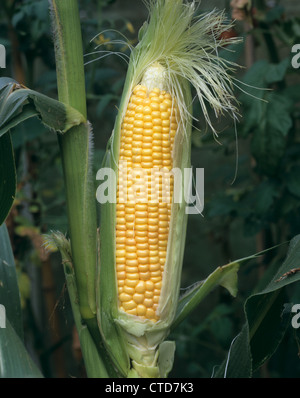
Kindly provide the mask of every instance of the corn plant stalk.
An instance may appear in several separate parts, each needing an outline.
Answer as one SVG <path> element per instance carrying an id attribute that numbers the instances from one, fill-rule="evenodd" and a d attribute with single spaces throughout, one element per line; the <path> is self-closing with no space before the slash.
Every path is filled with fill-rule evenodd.
<path id="1" fill-rule="evenodd" d="M 74 290 L 73 278 L 69 288 L 71 300 L 79 300 L 78 306 L 73 306 L 74 316 L 78 320 L 78 310 L 82 320 L 88 327 L 99 350 L 98 357 L 98 370 L 93 367 L 91 377 L 107 377 L 106 367 L 103 362 L 100 355 L 101 347 L 101 341 L 98 331 L 96 317 L 95 286 L 95 277 L 97 257 L 97 242 L 96 206 L 91 175 L 91 149 L 92 140 L 90 127 L 87 121 L 71 129 L 63 136 L 58 136 L 62 159 L 66 194 L 69 230 L 71 244 L 72 262 L 74 269 L 76 288 L 76 294 L 71 294 Z M 73 107 L 81 113 L 86 121 L 86 101 L 82 43 L 79 15 L 77 0 L 52 0 L 50 4 L 53 29 L 56 59 L 58 96 L 60 101 Z M 90 368 L 90 362 L 94 358 L 89 355 L 92 350 L 83 350 L 83 356 L 87 351 L 86 362 L 87 373 Z M 86 344 L 86 339 L 80 342 Z M 82 333 L 78 333 L 81 338 Z"/>

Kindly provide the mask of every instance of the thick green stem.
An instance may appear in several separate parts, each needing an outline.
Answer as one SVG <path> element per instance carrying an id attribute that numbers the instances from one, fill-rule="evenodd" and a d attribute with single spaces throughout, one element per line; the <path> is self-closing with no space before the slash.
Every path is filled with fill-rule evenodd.
<path id="1" fill-rule="evenodd" d="M 95 295 L 96 247 L 96 236 L 97 232 L 96 215 L 96 207 L 94 186 L 91 176 L 91 132 L 86 125 L 82 124 L 73 128 L 64 135 L 59 137 L 65 179 L 70 239 L 75 271 L 78 288 L 80 309 L 83 319 L 89 319 L 95 317 L 96 312 Z M 82 44 L 78 7 L 77 0 L 52 0 L 52 15 L 54 30 L 56 58 L 58 92 L 59 100 L 74 107 L 86 117 L 86 102 Z"/>
<path id="2" fill-rule="evenodd" d="M 89 125 L 85 123 L 71 129 L 65 134 L 58 137 L 61 152 L 65 183 L 71 250 L 76 282 L 76 289 L 78 294 L 80 317 L 87 326 L 96 322 L 96 288 L 97 244 L 97 226 L 95 189 L 92 173 L 92 161 L 91 150 L 92 134 Z M 86 99 L 82 41 L 79 13 L 77 0 L 51 0 L 51 14 L 54 34 L 57 74 L 58 96 L 60 101 L 68 104 L 80 112 L 86 120 Z M 107 377 L 107 373 L 100 368 L 98 377 Z M 99 333 L 99 340 L 95 342 L 97 347 L 101 338 Z M 95 368 L 92 375 L 95 376 Z"/>

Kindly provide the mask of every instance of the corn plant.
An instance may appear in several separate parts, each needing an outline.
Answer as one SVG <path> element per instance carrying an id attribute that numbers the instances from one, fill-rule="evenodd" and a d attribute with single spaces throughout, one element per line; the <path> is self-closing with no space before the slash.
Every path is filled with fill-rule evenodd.
<path id="1" fill-rule="evenodd" d="M 46 247 L 56 246 L 60 251 L 73 313 L 88 377 L 167 377 L 172 369 L 176 343 L 166 339 L 179 323 L 183 321 L 214 288 L 221 285 L 235 297 L 237 293 L 237 273 L 242 263 L 257 257 L 258 253 L 217 268 L 203 281 L 196 283 L 180 295 L 180 286 L 187 222 L 187 204 L 186 187 L 191 185 L 183 170 L 191 168 L 191 136 L 193 121 L 193 100 L 197 99 L 207 126 L 217 140 L 217 131 L 210 117 L 209 108 L 219 117 L 227 113 L 236 121 L 237 112 L 234 90 L 235 82 L 232 76 L 235 65 L 219 57 L 217 51 L 228 45 L 234 45 L 239 39 L 221 39 L 223 33 L 231 28 L 222 12 L 216 11 L 196 16 L 195 2 L 179 0 L 153 0 L 149 2 L 149 21 L 140 29 L 138 45 L 132 49 L 118 114 L 100 173 L 104 170 L 111 170 L 116 178 L 107 186 L 112 194 L 110 201 L 102 200 L 101 189 L 96 191 L 96 181 L 93 175 L 93 138 L 92 127 L 87 119 L 81 32 L 77 2 L 73 0 L 50 0 L 50 8 L 56 58 L 58 99 L 52 99 L 7 78 L 0 80 L 1 102 L 0 106 L 1 224 L 5 220 L 13 201 L 15 186 L 14 164 L 9 132 L 15 125 L 31 117 L 39 117 L 46 126 L 57 133 L 64 173 L 69 227 L 68 237 L 56 230 L 45 237 Z M 13 263 L 4 223 L 0 230 L 3 237 L 3 262 Z M 154 201 L 146 181 L 153 176 L 152 170 L 165 171 L 157 176 L 157 196 Z M 249 335 L 250 320 L 232 348 L 232 352 L 238 351 Z M 234 366 L 243 374 L 251 375 L 251 357 L 243 369 L 237 361 Z M 294 261 L 288 260 L 276 274 L 279 278 L 293 267 Z M 284 278 L 270 286 L 267 294 L 290 282 Z M 21 334 L 11 337 L 9 328 L 5 338 L 11 343 L 22 338 Z M 229 375 L 228 362 L 220 367 L 219 375 Z M 137 183 L 132 176 L 137 169 L 144 176 Z M 167 201 L 164 197 L 165 174 L 168 178 Z M 5 362 L 3 377 L 7 376 L 12 368 Z M 262 324 L 251 317 L 256 329 Z M 178 180 L 172 170 L 177 170 L 182 178 Z M 296 272 L 292 274 L 293 282 L 299 278 Z M 100 206 L 100 225 L 96 215 Z M 124 163 L 128 173 L 123 177 Z"/>

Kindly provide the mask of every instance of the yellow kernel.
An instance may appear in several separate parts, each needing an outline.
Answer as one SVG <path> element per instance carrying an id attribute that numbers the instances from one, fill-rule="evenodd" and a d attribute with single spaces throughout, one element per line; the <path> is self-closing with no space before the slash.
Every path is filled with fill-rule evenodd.
<path id="1" fill-rule="evenodd" d="M 161 270 L 160 264 L 159 261 L 154 263 L 150 263 L 152 262 L 150 260 L 149 269 L 151 273 L 151 275 L 155 275 L 152 273 L 155 272 L 159 270 L 161 273 L 160 269 Z"/>
<path id="2" fill-rule="evenodd" d="M 146 266 L 144 265 L 147 265 L 148 267 L 149 262 L 149 258 L 147 257 L 139 257 L 138 263 L 139 261 L 139 266 Z M 140 267 L 139 268 L 140 270 L 141 271 L 143 270 L 141 269 L 140 268 Z"/>
<path id="3" fill-rule="evenodd" d="M 138 285 L 138 280 L 133 280 L 125 279 L 125 285 L 128 286 L 132 287 L 136 287 L 137 283 Z"/>
<path id="4" fill-rule="evenodd" d="M 160 108 L 158 103 L 153 101 L 153 97 L 152 100 L 152 101 L 150 105 L 153 111 L 159 111 Z"/>
<path id="5" fill-rule="evenodd" d="M 147 231 L 148 227 L 147 224 L 140 224 L 136 223 L 135 226 L 136 232 L 142 232 Z"/>
<path id="6" fill-rule="evenodd" d="M 128 106 L 128 110 L 133 110 L 137 107 L 131 102 L 129 102 Z"/>
<path id="7" fill-rule="evenodd" d="M 142 156 L 146 157 L 147 155 L 147 157 L 150 156 L 150 159 L 149 160 L 151 160 L 152 153 L 152 151 L 153 153 L 152 148 L 145 148 L 145 145 L 144 148 L 142 150 Z M 148 160 L 148 159 L 145 158 L 144 160 Z"/>
<path id="8" fill-rule="evenodd" d="M 137 304 L 132 300 L 124 302 L 122 304 L 125 311 L 131 310 L 135 308 L 136 308 L 136 306 Z"/>
<path id="9" fill-rule="evenodd" d="M 135 232 L 132 230 L 126 230 L 125 235 L 127 238 L 134 238 L 135 236 Z"/>
<path id="10" fill-rule="evenodd" d="M 128 278 L 130 274 L 138 274 L 139 271 L 138 266 L 126 266 L 126 275 Z"/>
<path id="11" fill-rule="evenodd" d="M 139 293 L 144 293 L 146 289 L 146 285 L 147 281 L 146 283 L 143 281 L 139 281 L 135 287 L 136 292 Z M 153 287 L 154 289 L 154 284 Z"/>
<path id="12" fill-rule="evenodd" d="M 162 241 L 167 241 L 168 237 L 168 233 L 162 234 L 163 233 L 159 233 L 159 240 Z"/>
<path id="13" fill-rule="evenodd" d="M 143 120 L 136 119 L 135 121 L 134 119 L 134 124 L 133 122 L 134 127 L 141 128 L 143 128 L 144 122 L 143 124 Z"/>
<path id="14" fill-rule="evenodd" d="M 133 148 L 132 149 L 132 155 L 137 156 L 141 155 L 142 153 L 142 147 L 135 147 Z M 134 161 L 136 162 L 136 158 L 137 160 L 136 156 Z"/>
<path id="15" fill-rule="evenodd" d="M 141 91 L 142 89 L 143 91 L 145 86 L 143 86 L 139 84 L 135 86 L 133 90 L 133 93 L 136 94 L 137 94 L 137 92 Z"/>
<path id="16" fill-rule="evenodd" d="M 152 308 L 148 308 L 146 312 L 146 317 L 149 319 L 154 320 L 156 319 L 156 315 L 154 310 Z"/>
<path id="17" fill-rule="evenodd" d="M 147 310 L 145 306 L 141 304 L 138 304 L 136 308 L 137 314 L 137 315 L 142 316 L 144 316 L 146 314 L 146 310 Z"/>
<path id="18" fill-rule="evenodd" d="M 164 266 L 166 261 L 166 257 L 164 257 L 160 258 L 160 262 L 159 260 L 161 266 Z"/>
<path id="19" fill-rule="evenodd" d="M 126 266 L 129 267 L 137 267 L 139 263 L 138 262 L 137 258 L 133 259 L 126 259 Z"/>
<path id="20" fill-rule="evenodd" d="M 155 283 L 161 282 L 162 278 L 161 274 L 160 276 L 154 276 L 156 277 L 152 276 L 154 277 L 151 276 L 151 280 Z"/>
<path id="21" fill-rule="evenodd" d="M 127 313 L 131 315 L 135 315 L 136 317 L 137 313 L 137 309 L 135 308 L 128 310 L 127 308 L 126 313 Z"/>
<path id="22" fill-rule="evenodd" d="M 162 125 L 162 121 L 161 118 L 154 118 L 152 121 L 153 126 L 160 126 Z"/>
<path id="23" fill-rule="evenodd" d="M 144 295 L 146 297 L 144 298 L 148 298 L 152 299 L 153 297 L 153 292 L 151 291 L 146 291 Z"/>
<path id="24" fill-rule="evenodd" d="M 158 243 L 158 239 L 156 236 L 152 238 L 149 237 L 148 242 L 150 247 L 151 244 L 151 246 L 159 244 Z"/>
<path id="25" fill-rule="evenodd" d="M 144 263 L 140 261 L 140 263 L 138 267 L 139 271 L 142 273 L 147 273 L 149 270 L 148 260 L 147 262 L 145 261 Z"/>
<path id="26" fill-rule="evenodd" d="M 145 288 L 148 290 L 146 291 L 150 291 L 154 290 L 154 283 L 150 280 L 149 280 L 145 282 Z"/>
<path id="27" fill-rule="evenodd" d="M 142 225 L 147 224 L 147 218 L 137 217 L 136 217 L 135 221 L 135 225 Z"/>
<path id="28" fill-rule="evenodd" d="M 147 126 L 146 122 L 144 126 L 146 128 L 143 131 L 143 140 L 145 143 L 145 138 L 147 137 L 151 138 L 152 141 L 152 124 L 151 122 L 151 127 L 147 127 Z"/>
<path id="29" fill-rule="evenodd" d="M 147 240 L 147 236 L 145 233 L 145 236 L 136 236 L 135 238 L 136 244 L 142 244 L 147 243 L 148 239 Z M 145 249 L 140 249 L 143 250 Z"/>
<path id="30" fill-rule="evenodd" d="M 153 128 L 152 120 L 151 122 L 144 119 L 144 127 L 143 134 L 144 136 L 148 134 L 145 134 L 146 129 L 148 131 L 150 131 L 151 130 L 152 132 L 152 126 Z"/>
<path id="31" fill-rule="evenodd" d="M 132 298 L 132 296 L 126 293 L 122 293 L 119 295 L 119 299 L 122 303 L 130 301 Z"/>
<path id="32" fill-rule="evenodd" d="M 154 144 L 156 145 L 160 145 L 161 143 L 162 133 L 160 131 L 156 131 L 153 129 L 154 131 L 152 135 L 153 141 L 153 146 Z"/>
<path id="33" fill-rule="evenodd" d="M 138 304 L 139 304 L 143 303 L 144 299 L 144 295 L 143 294 L 135 293 L 133 296 L 133 300 Z"/>
<path id="34" fill-rule="evenodd" d="M 153 88 L 150 94 L 152 93 L 153 94 L 159 95 L 161 91 L 160 90 L 158 87 L 154 87 L 156 88 Z"/>
<path id="35" fill-rule="evenodd" d="M 143 237 L 143 238 L 147 237 L 148 233 L 147 230 L 143 231 L 137 230 L 135 231 L 136 237 L 136 242 L 140 245 L 136 247 L 140 250 L 144 250 L 143 249 L 147 248 L 147 245 L 146 247 L 144 246 L 140 246 L 141 244 L 145 244 L 146 242 L 146 240 L 142 241 L 144 242 L 139 242 L 138 239 L 139 237 Z"/>
<path id="36" fill-rule="evenodd" d="M 140 279 L 143 280 L 148 280 L 150 277 L 150 272 L 143 272 L 141 273 L 140 274 Z"/>
<path id="37" fill-rule="evenodd" d="M 126 286 L 126 284 L 124 284 L 123 291 L 123 292 L 128 294 L 129 295 L 133 296 L 135 292 L 135 291 L 134 287 Z"/>
<path id="38" fill-rule="evenodd" d="M 162 286 L 162 282 L 160 280 L 160 282 L 153 284 L 155 285 L 155 289 L 157 289 L 159 291 L 160 290 Z"/>
<path id="39" fill-rule="evenodd" d="M 149 248 L 148 243 L 146 240 L 144 243 L 137 243 L 136 245 L 136 249 L 139 250 L 147 250 Z M 148 232 L 146 231 L 145 231 L 146 233 Z"/>
<path id="40" fill-rule="evenodd" d="M 127 246 L 135 246 L 135 239 L 131 237 L 125 237 L 125 242 Z"/>
<path id="41" fill-rule="evenodd" d="M 149 255 L 149 250 L 145 249 L 147 250 L 137 250 L 137 254 L 139 258 L 148 257 Z"/>
<path id="42" fill-rule="evenodd" d="M 126 226 L 125 225 L 121 225 L 117 224 L 116 227 L 117 230 L 120 231 L 126 231 Z"/>
<path id="43" fill-rule="evenodd" d="M 133 163 L 137 164 L 141 163 L 142 159 L 141 155 L 134 155 L 132 158 Z"/>
<path id="44" fill-rule="evenodd" d="M 116 257 L 116 264 L 125 264 L 126 258 L 124 257 Z"/>
<path id="45" fill-rule="evenodd" d="M 136 204 L 135 207 L 136 211 L 147 211 L 147 204 Z"/>
<path id="46" fill-rule="evenodd" d="M 144 169 L 151 169 L 152 167 L 152 162 L 147 162 L 143 161 L 142 160 L 141 165 Z"/>
<path id="47" fill-rule="evenodd" d="M 137 273 L 129 273 L 127 274 L 126 275 L 127 279 L 133 280 L 137 280 L 135 281 L 139 280 L 139 274 Z"/>
<path id="48" fill-rule="evenodd" d="M 166 104 L 164 100 L 160 105 L 160 111 L 162 112 L 166 112 L 170 109 L 169 108 Z"/>
<path id="49" fill-rule="evenodd" d="M 155 119 L 157 119 L 161 120 L 161 114 L 160 110 L 153 110 L 152 113 L 152 120 Z"/>
<path id="50" fill-rule="evenodd" d="M 153 300 L 151 299 L 145 299 L 144 301 L 144 305 L 148 308 L 152 307 L 153 305 Z"/>
<path id="51" fill-rule="evenodd" d="M 137 256 L 136 251 L 134 247 L 133 248 L 134 251 L 130 252 L 132 251 L 129 251 L 130 245 L 127 249 L 126 256 L 126 261 L 128 260 L 132 260 L 137 258 Z"/>
<path id="52" fill-rule="evenodd" d="M 150 233 L 157 232 L 158 230 L 158 225 L 148 225 L 148 230 Z"/>
<path id="53" fill-rule="evenodd" d="M 117 276 L 118 280 L 122 280 L 125 279 L 126 275 L 125 271 L 119 271 L 118 273 L 117 271 Z"/>
<path id="54" fill-rule="evenodd" d="M 145 106 L 143 109 L 144 116 L 145 115 L 151 115 L 152 110 L 150 106 Z"/>
<path id="55" fill-rule="evenodd" d="M 125 271 L 125 264 L 123 263 L 121 264 L 117 264 L 116 268 L 117 272 L 124 271 Z"/>
<path id="56" fill-rule="evenodd" d="M 151 277 L 152 279 L 157 277 L 161 277 L 161 273 L 160 264 L 158 264 L 158 268 L 159 266 L 158 270 L 154 271 L 151 271 Z"/>

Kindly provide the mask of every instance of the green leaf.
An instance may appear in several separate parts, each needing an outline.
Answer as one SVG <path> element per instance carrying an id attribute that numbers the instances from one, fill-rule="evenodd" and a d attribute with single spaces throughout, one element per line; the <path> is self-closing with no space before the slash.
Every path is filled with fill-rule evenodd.
<path id="1" fill-rule="evenodd" d="M 287 57 L 277 64 L 269 64 L 268 68 L 267 73 L 265 76 L 265 80 L 267 84 L 278 82 L 283 80 L 289 67 L 290 67 L 290 59 Z"/>
<path id="2" fill-rule="evenodd" d="M 252 213 L 257 219 L 264 220 L 269 211 L 274 205 L 275 201 L 278 196 L 278 188 L 277 184 L 273 181 L 269 179 L 261 182 L 241 200 L 240 207 L 240 215 L 247 216 Z"/>
<path id="3" fill-rule="evenodd" d="M 213 375 L 213 377 L 218 378 L 247 378 L 251 377 L 252 373 L 252 368 L 250 347 L 248 343 L 249 339 L 248 334 L 248 330 L 245 326 L 240 333 L 235 338 L 232 342 L 226 358 L 222 364 Z"/>
<path id="4" fill-rule="evenodd" d="M 34 116 L 38 115 L 46 126 L 56 131 L 64 133 L 74 126 L 85 123 L 85 119 L 82 114 L 70 106 L 35 91 L 23 87 L 13 80 L 6 78 L 0 78 L 0 97 L 1 101 L 0 106 L 0 137 L 8 131 L 13 126 L 22 121 Z M 19 115 L 22 110 L 26 113 L 23 115 Z M 29 102 L 30 106 L 25 107 L 23 106 Z"/>
<path id="5" fill-rule="evenodd" d="M 32 360 L 23 343 L 23 331 L 22 316 L 20 302 L 20 297 L 13 254 L 6 226 L 4 223 L 0 228 L 0 304 L 4 306 L 5 310 L 5 327 L 0 327 L 0 378 L 26 378 L 31 377 L 36 378 L 42 376 L 38 368 Z"/>
<path id="6" fill-rule="evenodd" d="M 263 103 L 261 115 L 257 115 L 258 126 L 254 131 L 251 145 L 253 155 L 257 162 L 257 166 L 259 170 L 268 175 L 272 175 L 276 173 L 281 159 L 285 152 L 286 144 L 286 137 L 292 125 L 291 110 L 291 103 L 289 99 L 282 95 L 277 93 L 268 94 L 268 103 Z"/>
<path id="7" fill-rule="evenodd" d="M 32 118 L 23 121 L 25 123 L 21 123 L 11 130 L 11 136 L 14 150 L 24 146 L 28 142 L 33 140 L 39 137 L 46 132 L 47 129 L 41 122 L 38 118 Z M 20 113 L 23 114 L 24 112 Z"/>
<path id="8" fill-rule="evenodd" d="M 78 300 L 78 294 L 77 283 L 72 259 L 70 243 L 62 233 L 58 232 L 52 232 L 51 235 L 44 236 L 44 239 L 46 246 L 55 247 L 60 251 L 67 285 L 75 323 L 77 329 L 81 347 L 88 377 L 93 378 L 102 377 L 115 377 L 115 370 L 108 375 L 108 371 L 111 371 L 112 367 L 110 359 L 104 349 L 103 344 L 99 335 L 95 339 L 91 332 L 91 328 L 83 321 Z M 93 330 L 97 327 L 97 325 L 93 325 Z"/>
<path id="9" fill-rule="evenodd" d="M 15 262 L 7 229 L 4 223 L 0 228 L 0 304 L 4 305 L 6 311 L 6 315 L 14 329 L 21 339 L 23 339 L 23 332 L 22 315 L 20 301 L 20 296 L 15 265 Z"/>
<path id="10" fill-rule="evenodd" d="M 180 296 L 178 303 L 176 315 L 171 328 L 173 329 L 190 314 L 209 293 L 218 286 L 222 286 L 228 290 L 231 295 L 235 297 L 237 293 L 237 275 L 240 265 L 257 257 L 264 253 L 264 251 L 235 261 L 221 267 L 216 268 L 214 272 L 213 272 L 203 281 L 198 282 L 186 289 L 184 293 Z"/>
<path id="11" fill-rule="evenodd" d="M 6 134 L 5 136 L 0 137 L 0 225 L 4 222 L 12 206 L 14 200 L 16 188 L 16 175 L 14 157 L 11 139 L 10 134 Z"/>
<path id="12" fill-rule="evenodd" d="M 283 95 L 287 98 L 288 98 L 295 103 L 299 102 L 300 100 L 300 84 L 294 84 L 290 86 L 289 86 L 283 90 Z"/>
<path id="13" fill-rule="evenodd" d="M 1 135 L 5 134 L 8 131 L 29 118 L 38 116 L 38 113 L 32 104 L 27 104 L 23 106 L 23 111 L 17 115 L 13 118 L 6 124 L 4 126 L 1 130 Z"/>
<path id="14" fill-rule="evenodd" d="M 285 303 L 287 299 L 284 290 L 278 289 L 272 294 L 262 294 L 251 297 L 246 303 L 245 310 L 247 314 L 247 319 L 250 326 L 249 335 L 252 358 L 252 367 L 254 371 L 264 363 L 269 358 L 273 355 L 282 339 L 289 324 L 290 318 L 287 314 L 283 312 Z"/>
<path id="15" fill-rule="evenodd" d="M 300 167 L 298 166 L 294 166 L 291 171 L 287 174 L 286 179 L 286 184 L 287 188 L 291 194 L 296 195 L 294 196 L 300 197 L 300 183 L 299 179 Z"/>
<path id="16" fill-rule="evenodd" d="M 0 378 L 39 378 L 43 377 L 40 371 L 36 365 L 31 358 L 24 345 L 17 334 L 14 329 L 11 325 L 7 318 L 5 328 L 0 328 Z"/>
<path id="17" fill-rule="evenodd" d="M 268 359 L 273 355 L 283 338 L 287 328 L 290 323 L 291 315 L 290 311 L 286 304 L 287 300 L 286 293 L 284 287 L 300 280 L 300 273 L 291 270 L 299 268 L 300 248 L 300 235 L 297 235 L 290 243 L 288 252 L 285 260 L 279 269 L 267 278 L 268 280 L 264 288 L 248 297 L 244 305 L 246 321 L 240 333 L 232 342 L 228 356 L 215 374 L 215 377 L 251 377 L 253 372 L 257 369 Z"/>
<path id="18" fill-rule="evenodd" d="M 164 341 L 160 344 L 159 349 L 159 355 L 158 364 L 161 378 L 166 378 L 172 369 L 174 360 L 175 348 L 175 342 L 169 341 Z"/>

